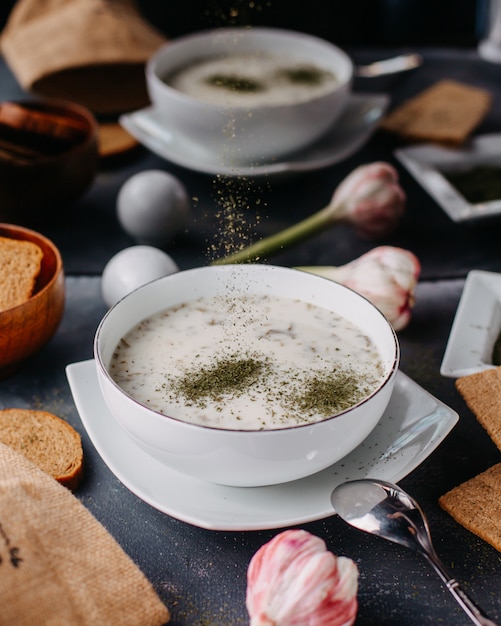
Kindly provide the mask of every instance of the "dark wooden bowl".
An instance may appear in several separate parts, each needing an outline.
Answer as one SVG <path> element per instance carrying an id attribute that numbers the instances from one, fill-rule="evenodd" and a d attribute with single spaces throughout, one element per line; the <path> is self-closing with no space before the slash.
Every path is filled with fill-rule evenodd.
<path id="1" fill-rule="evenodd" d="M 49 140 L 44 146 L 45 137 L 40 138 L 40 146 L 36 142 L 38 137 L 21 130 L 21 138 L 16 137 L 16 129 L 0 124 L 0 214 L 0 219 L 5 222 L 13 222 L 31 225 L 24 219 L 36 217 L 38 221 L 56 216 L 62 211 L 66 211 L 69 205 L 83 195 L 93 182 L 97 171 L 99 156 L 98 142 L 99 138 L 98 124 L 92 113 L 83 107 L 70 102 L 47 100 L 6 102 L 0 103 L 0 107 L 6 104 L 19 105 L 28 111 L 47 113 L 79 125 L 81 133 L 74 141 L 57 149 Z M 36 148 L 32 154 L 22 155 L 27 146 L 22 142 L 28 138 L 28 149 Z M 18 138 L 21 151 L 16 153 L 16 142 Z"/>
<path id="2" fill-rule="evenodd" d="M 60 253 L 51 241 L 39 233 L 29 229 L 14 225 L 0 223 L 0 236 L 14 239 L 31 241 L 39 246 L 43 252 L 41 268 L 32 296 L 22 304 L 0 312 L 0 378 L 4 378 L 18 369 L 24 361 L 40 350 L 56 332 L 62 318 L 65 302 L 65 283 L 63 265 Z"/>

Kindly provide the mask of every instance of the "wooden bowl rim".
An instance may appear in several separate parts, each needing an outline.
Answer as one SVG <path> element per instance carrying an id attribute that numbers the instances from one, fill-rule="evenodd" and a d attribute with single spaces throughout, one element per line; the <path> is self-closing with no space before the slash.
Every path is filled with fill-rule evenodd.
<path id="1" fill-rule="evenodd" d="M 39 164 L 44 163 L 56 162 L 60 160 L 90 144 L 95 143 L 97 152 L 97 145 L 99 134 L 99 125 L 95 116 L 90 110 L 80 104 L 65 100 L 64 99 L 48 98 L 28 99 L 30 98 L 8 100 L 10 102 L 36 110 L 44 110 L 50 112 L 56 112 L 60 114 L 69 113 L 75 117 L 79 117 L 83 119 L 88 126 L 88 130 L 84 138 L 59 154 L 40 156 L 34 163 L 22 166 L 25 167 L 36 168 Z"/>
<path id="2" fill-rule="evenodd" d="M 12 239 L 25 240 L 31 241 L 34 243 L 41 242 L 54 253 L 55 261 L 55 266 L 52 275 L 44 285 L 40 287 L 35 287 L 34 293 L 25 301 L 15 306 L 0 312 L 0 317 L 14 310 L 22 307 L 38 298 L 42 297 L 44 293 L 50 289 L 58 279 L 63 270 L 63 264 L 61 254 L 56 245 L 48 238 L 39 232 L 22 226 L 0 222 L 0 236 Z M 28 235 L 24 238 L 22 235 Z M 21 235 L 20 237 L 14 235 Z"/>

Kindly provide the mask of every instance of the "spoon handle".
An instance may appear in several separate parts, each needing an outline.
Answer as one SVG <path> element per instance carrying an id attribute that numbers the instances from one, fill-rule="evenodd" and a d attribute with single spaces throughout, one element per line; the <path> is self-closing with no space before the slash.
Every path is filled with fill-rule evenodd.
<path id="1" fill-rule="evenodd" d="M 447 573 L 436 554 L 432 553 L 426 556 L 439 575 L 454 598 L 476 626 L 498 626 L 496 623 L 486 616 L 483 612 L 474 602 L 461 587 L 459 583 Z"/>

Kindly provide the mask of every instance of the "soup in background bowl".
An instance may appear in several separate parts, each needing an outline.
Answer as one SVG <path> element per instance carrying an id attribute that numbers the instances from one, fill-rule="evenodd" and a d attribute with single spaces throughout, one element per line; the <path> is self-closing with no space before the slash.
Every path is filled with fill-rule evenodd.
<path id="1" fill-rule="evenodd" d="M 224 165 L 240 164 L 251 165 L 286 155 L 305 147 L 319 138 L 335 123 L 347 104 L 353 79 L 353 63 L 346 53 L 331 43 L 304 33 L 268 28 L 237 28 L 201 32 L 178 38 L 161 47 L 146 64 L 146 79 L 151 101 L 165 121 L 166 128 L 177 134 L 195 152 L 207 155 Z"/>
<path id="2" fill-rule="evenodd" d="M 363 441 L 379 421 L 391 397 L 399 360 L 399 345 L 393 328 L 376 307 L 352 290 L 327 279 L 296 270 L 264 265 L 229 265 L 188 270 L 154 281 L 131 293 L 109 310 L 97 329 L 94 348 L 100 385 L 110 411 L 138 445 L 170 468 L 206 481 L 235 486 L 254 486 L 286 482 L 312 474 L 338 461 Z"/>

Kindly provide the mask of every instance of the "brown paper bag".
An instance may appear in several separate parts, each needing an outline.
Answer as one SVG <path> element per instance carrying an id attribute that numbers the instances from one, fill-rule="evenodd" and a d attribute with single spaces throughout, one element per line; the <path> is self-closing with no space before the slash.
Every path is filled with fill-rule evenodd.
<path id="1" fill-rule="evenodd" d="M 97 114 L 117 114 L 139 108 L 149 103 L 143 66 L 155 50 L 166 41 L 165 37 L 142 18 L 132 0 L 18 0 L 1 35 L 0 46 L 6 60 L 23 89 L 39 95 L 74 101 L 90 109 Z"/>
<path id="2" fill-rule="evenodd" d="M 168 622 L 170 618 L 168 610 L 158 597 L 147 579 L 111 536 L 70 491 L 10 447 L 0 443 L 0 626 L 135 626 L 160 626 Z"/>

